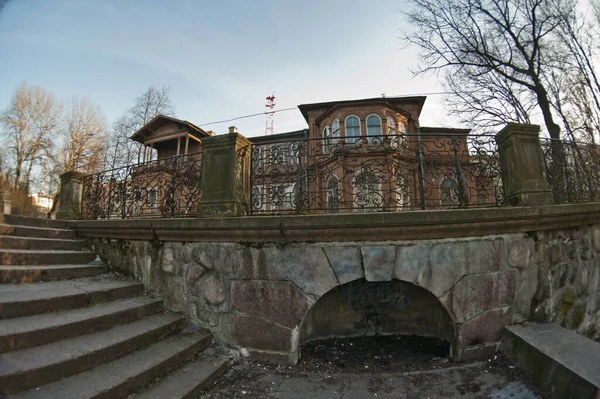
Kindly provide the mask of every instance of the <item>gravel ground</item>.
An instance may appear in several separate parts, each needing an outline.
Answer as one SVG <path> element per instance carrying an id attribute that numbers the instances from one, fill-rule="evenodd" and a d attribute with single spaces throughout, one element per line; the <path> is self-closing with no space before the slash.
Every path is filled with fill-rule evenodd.
<path id="1" fill-rule="evenodd" d="M 523 375 L 509 362 L 498 355 L 481 361 L 466 363 L 452 363 L 447 360 L 448 343 L 417 337 L 395 337 L 367 337 L 321 340 L 302 346 L 302 357 L 298 364 L 293 366 L 276 365 L 260 362 L 245 361 L 235 366 L 215 383 L 209 391 L 203 393 L 200 397 L 214 399 L 248 398 L 253 399 L 274 398 L 297 399 L 346 398 L 471 398 L 518 399 L 547 399 L 548 397 L 531 385 L 527 377 Z"/>

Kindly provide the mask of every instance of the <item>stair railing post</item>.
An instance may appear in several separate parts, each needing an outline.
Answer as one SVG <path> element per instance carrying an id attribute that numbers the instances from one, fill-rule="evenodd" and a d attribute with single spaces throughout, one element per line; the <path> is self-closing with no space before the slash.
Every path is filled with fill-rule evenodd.
<path id="1" fill-rule="evenodd" d="M 65 220 L 71 220 L 81 218 L 82 191 L 83 187 L 83 178 L 86 174 L 75 171 L 70 171 L 60 175 L 61 186 L 59 196 L 59 207 L 56 215 L 56 219 Z"/>

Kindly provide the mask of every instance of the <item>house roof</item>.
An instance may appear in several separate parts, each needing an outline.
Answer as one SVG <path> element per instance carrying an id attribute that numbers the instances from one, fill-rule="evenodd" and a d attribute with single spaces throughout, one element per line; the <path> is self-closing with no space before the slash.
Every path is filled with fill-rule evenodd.
<path id="1" fill-rule="evenodd" d="M 140 143 L 144 144 L 147 138 L 164 125 L 168 123 L 175 123 L 184 127 L 189 128 L 189 132 L 194 136 L 200 139 L 210 136 L 206 131 L 188 121 L 182 120 L 172 117 L 160 114 L 159 114 L 133 134 L 130 138 L 131 139 Z"/>
<path id="2" fill-rule="evenodd" d="M 468 135 L 471 131 L 471 129 L 456 128 L 436 127 L 426 127 L 422 126 L 424 127 L 420 127 L 420 132 L 423 134 L 447 134 Z"/>
<path id="3" fill-rule="evenodd" d="M 295 131 L 275 134 L 269 135 L 252 137 L 248 138 L 253 144 L 267 144 L 280 142 L 284 142 L 294 140 L 300 140 L 308 137 L 308 129 L 302 129 Z"/>
<path id="4" fill-rule="evenodd" d="M 410 102 L 417 103 L 418 108 L 417 113 L 419 116 L 427 97 L 425 96 L 399 96 L 397 97 L 379 97 L 354 100 L 342 100 L 298 105 L 298 107 L 307 122 L 308 122 L 308 111 L 313 110 L 311 109 L 325 108 L 329 109 L 337 106 L 361 104 L 367 103 L 378 102 L 387 103 L 398 108 L 401 104 L 412 103 Z"/>

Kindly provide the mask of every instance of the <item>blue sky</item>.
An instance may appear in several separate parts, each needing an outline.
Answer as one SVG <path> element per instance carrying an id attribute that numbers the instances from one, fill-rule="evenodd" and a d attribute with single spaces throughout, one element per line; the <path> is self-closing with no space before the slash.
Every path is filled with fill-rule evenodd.
<path id="1" fill-rule="evenodd" d="M 305 103 L 372 97 L 416 94 L 441 91 L 436 78 L 413 78 L 410 69 L 417 65 L 416 51 L 405 47 L 398 37 L 405 22 L 399 10 L 404 6 L 403 0 L 304 0 L 300 1 L 108 0 L 10 0 L 0 14 L 0 110 L 6 107 L 15 88 L 22 82 L 41 86 L 65 101 L 75 96 L 89 98 L 101 106 L 110 122 L 119 117 L 148 86 L 170 86 L 177 116 L 219 133 L 226 133 L 228 125 L 235 124 L 241 133 L 252 136 L 264 134 L 265 116 L 208 126 L 210 122 L 264 111 L 265 97 L 274 91 L 278 109 Z M 442 111 L 441 96 L 429 96 L 421 121 L 423 125 L 457 125 Z M 275 133 L 306 127 L 299 110 L 275 114 Z"/>

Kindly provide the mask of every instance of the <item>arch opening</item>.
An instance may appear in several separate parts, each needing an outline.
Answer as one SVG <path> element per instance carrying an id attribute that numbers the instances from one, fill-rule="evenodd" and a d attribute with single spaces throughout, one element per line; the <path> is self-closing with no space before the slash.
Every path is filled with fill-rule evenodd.
<path id="1" fill-rule="evenodd" d="M 382 346 L 390 336 L 408 337 L 416 343 L 415 338 L 421 338 L 426 342 L 435 342 L 436 352 L 433 357 L 450 357 L 450 346 L 453 341 L 454 331 L 452 320 L 448 312 L 435 296 L 424 288 L 399 280 L 369 282 L 363 278 L 336 287 L 319 298 L 307 313 L 300 327 L 299 342 L 300 347 L 311 342 L 335 338 L 366 337 L 388 337 L 382 340 Z"/>

